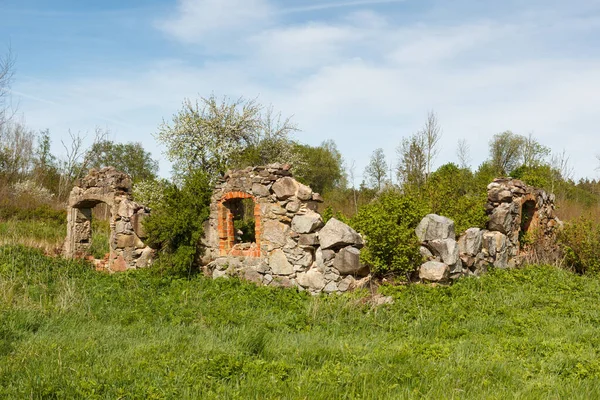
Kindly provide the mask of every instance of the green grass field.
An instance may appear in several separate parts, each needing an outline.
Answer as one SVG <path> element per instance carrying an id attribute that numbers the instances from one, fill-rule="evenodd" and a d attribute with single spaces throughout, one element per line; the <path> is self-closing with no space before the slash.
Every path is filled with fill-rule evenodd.
<path id="1" fill-rule="evenodd" d="M 383 293 L 394 296 L 395 304 L 372 308 L 366 300 L 367 293 L 313 297 L 295 291 L 255 286 L 235 280 L 210 280 L 201 276 L 179 279 L 156 276 L 152 271 L 139 271 L 111 276 L 93 271 L 86 263 L 44 257 L 40 252 L 22 247 L 4 247 L 0 249 L 0 398 L 114 398 L 129 399 L 164 398 L 267 398 L 296 399 L 480 398 L 585 399 L 600 398 L 600 281 L 549 267 L 534 267 L 511 271 L 495 271 L 480 279 L 465 279 L 450 287 L 429 287 L 422 285 L 380 288 Z"/>

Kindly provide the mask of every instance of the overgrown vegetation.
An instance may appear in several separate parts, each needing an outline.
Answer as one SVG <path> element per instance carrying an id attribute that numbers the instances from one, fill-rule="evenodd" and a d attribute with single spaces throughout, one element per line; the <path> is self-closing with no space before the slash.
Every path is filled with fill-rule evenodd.
<path id="1" fill-rule="evenodd" d="M 366 246 L 361 252 L 361 260 L 371 267 L 371 272 L 378 276 L 390 274 L 406 276 L 412 272 L 422 259 L 419 250 L 420 244 L 415 234 L 416 227 L 425 214 L 425 209 L 409 197 L 400 195 L 391 189 L 380 195 L 377 200 L 363 207 L 353 219 L 351 223 L 359 232 L 363 233 L 366 241 Z"/>
<path id="2" fill-rule="evenodd" d="M 158 204 L 149 204 L 153 209 L 151 216 L 143 222 L 148 236 L 146 243 L 154 248 L 158 249 L 159 258 L 155 268 L 175 274 L 190 274 L 195 261 L 201 256 L 200 240 L 203 233 L 203 224 L 209 214 L 210 197 L 212 193 L 208 177 L 204 171 L 199 170 L 185 177 L 181 188 L 174 184 L 165 185 L 163 195 Z"/>
<path id="3" fill-rule="evenodd" d="M 463 279 L 451 287 L 406 286 L 381 288 L 383 292 L 394 297 L 395 304 L 374 308 L 364 301 L 363 291 L 353 295 L 313 297 L 291 290 L 258 287 L 235 280 L 185 279 L 157 275 L 147 270 L 109 276 L 92 271 L 87 264 L 43 257 L 40 253 L 22 248 L 7 247 L 0 249 L 0 398 L 300 398 L 323 399 L 350 398 L 473 398 L 596 398 L 600 396 L 600 344 L 598 296 L 600 283 L 596 278 L 582 277 L 550 267 L 531 267 L 523 270 L 495 271 L 479 279 Z"/>

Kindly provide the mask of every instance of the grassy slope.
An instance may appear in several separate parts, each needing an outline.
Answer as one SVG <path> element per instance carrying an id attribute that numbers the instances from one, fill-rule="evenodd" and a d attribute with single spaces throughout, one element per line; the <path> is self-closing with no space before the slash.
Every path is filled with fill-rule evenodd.
<path id="1" fill-rule="evenodd" d="M 600 281 L 547 267 L 533 267 L 518 271 L 496 271 L 480 279 L 465 279 L 448 288 L 416 286 L 384 289 L 395 298 L 395 304 L 374 309 L 362 302 L 359 294 L 313 298 L 292 290 L 260 288 L 233 280 L 211 281 L 198 276 L 188 280 L 159 278 L 146 271 L 109 276 L 90 271 L 85 264 L 45 258 L 33 250 L 7 247 L 0 249 L 0 398 L 295 398 L 318 399 L 349 398 L 600 398 Z"/>

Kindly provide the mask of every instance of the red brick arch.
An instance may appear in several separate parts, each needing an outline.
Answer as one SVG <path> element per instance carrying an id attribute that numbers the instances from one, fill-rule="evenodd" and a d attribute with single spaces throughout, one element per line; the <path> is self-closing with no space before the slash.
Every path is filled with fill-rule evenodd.
<path id="1" fill-rule="evenodd" d="M 225 194 L 217 204 L 218 210 L 219 256 L 226 256 L 261 257 L 260 243 L 261 229 L 261 217 L 260 206 L 255 197 L 246 192 L 229 192 Z M 255 237 L 256 248 L 245 250 L 236 248 L 235 241 L 234 215 L 224 203 L 229 200 L 238 199 L 246 199 L 250 198 L 254 201 Z"/>

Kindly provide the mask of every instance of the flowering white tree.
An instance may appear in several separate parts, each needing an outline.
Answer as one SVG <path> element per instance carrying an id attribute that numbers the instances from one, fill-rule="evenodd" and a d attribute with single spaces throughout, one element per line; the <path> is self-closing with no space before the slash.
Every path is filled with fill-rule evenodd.
<path id="1" fill-rule="evenodd" d="M 288 143 L 288 135 L 297 130 L 288 117 L 282 120 L 279 114 L 274 114 L 272 108 L 265 108 L 254 100 L 248 100 L 241 98 L 232 101 L 225 96 L 221 101 L 213 95 L 194 102 L 186 98 L 181 110 L 175 114 L 170 122 L 163 121 L 158 130 L 156 138 L 167 146 L 166 156 L 173 163 L 176 174 L 186 174 L 196 169 L 203 169 L 211 177 L 216 177 L 244 158 L 244 150 L 251 149 L 254 153 L 247 158 L 263 163 L 273 161 L 272 157 L 281 157 L 282 153 L 281 145 Z"/>

